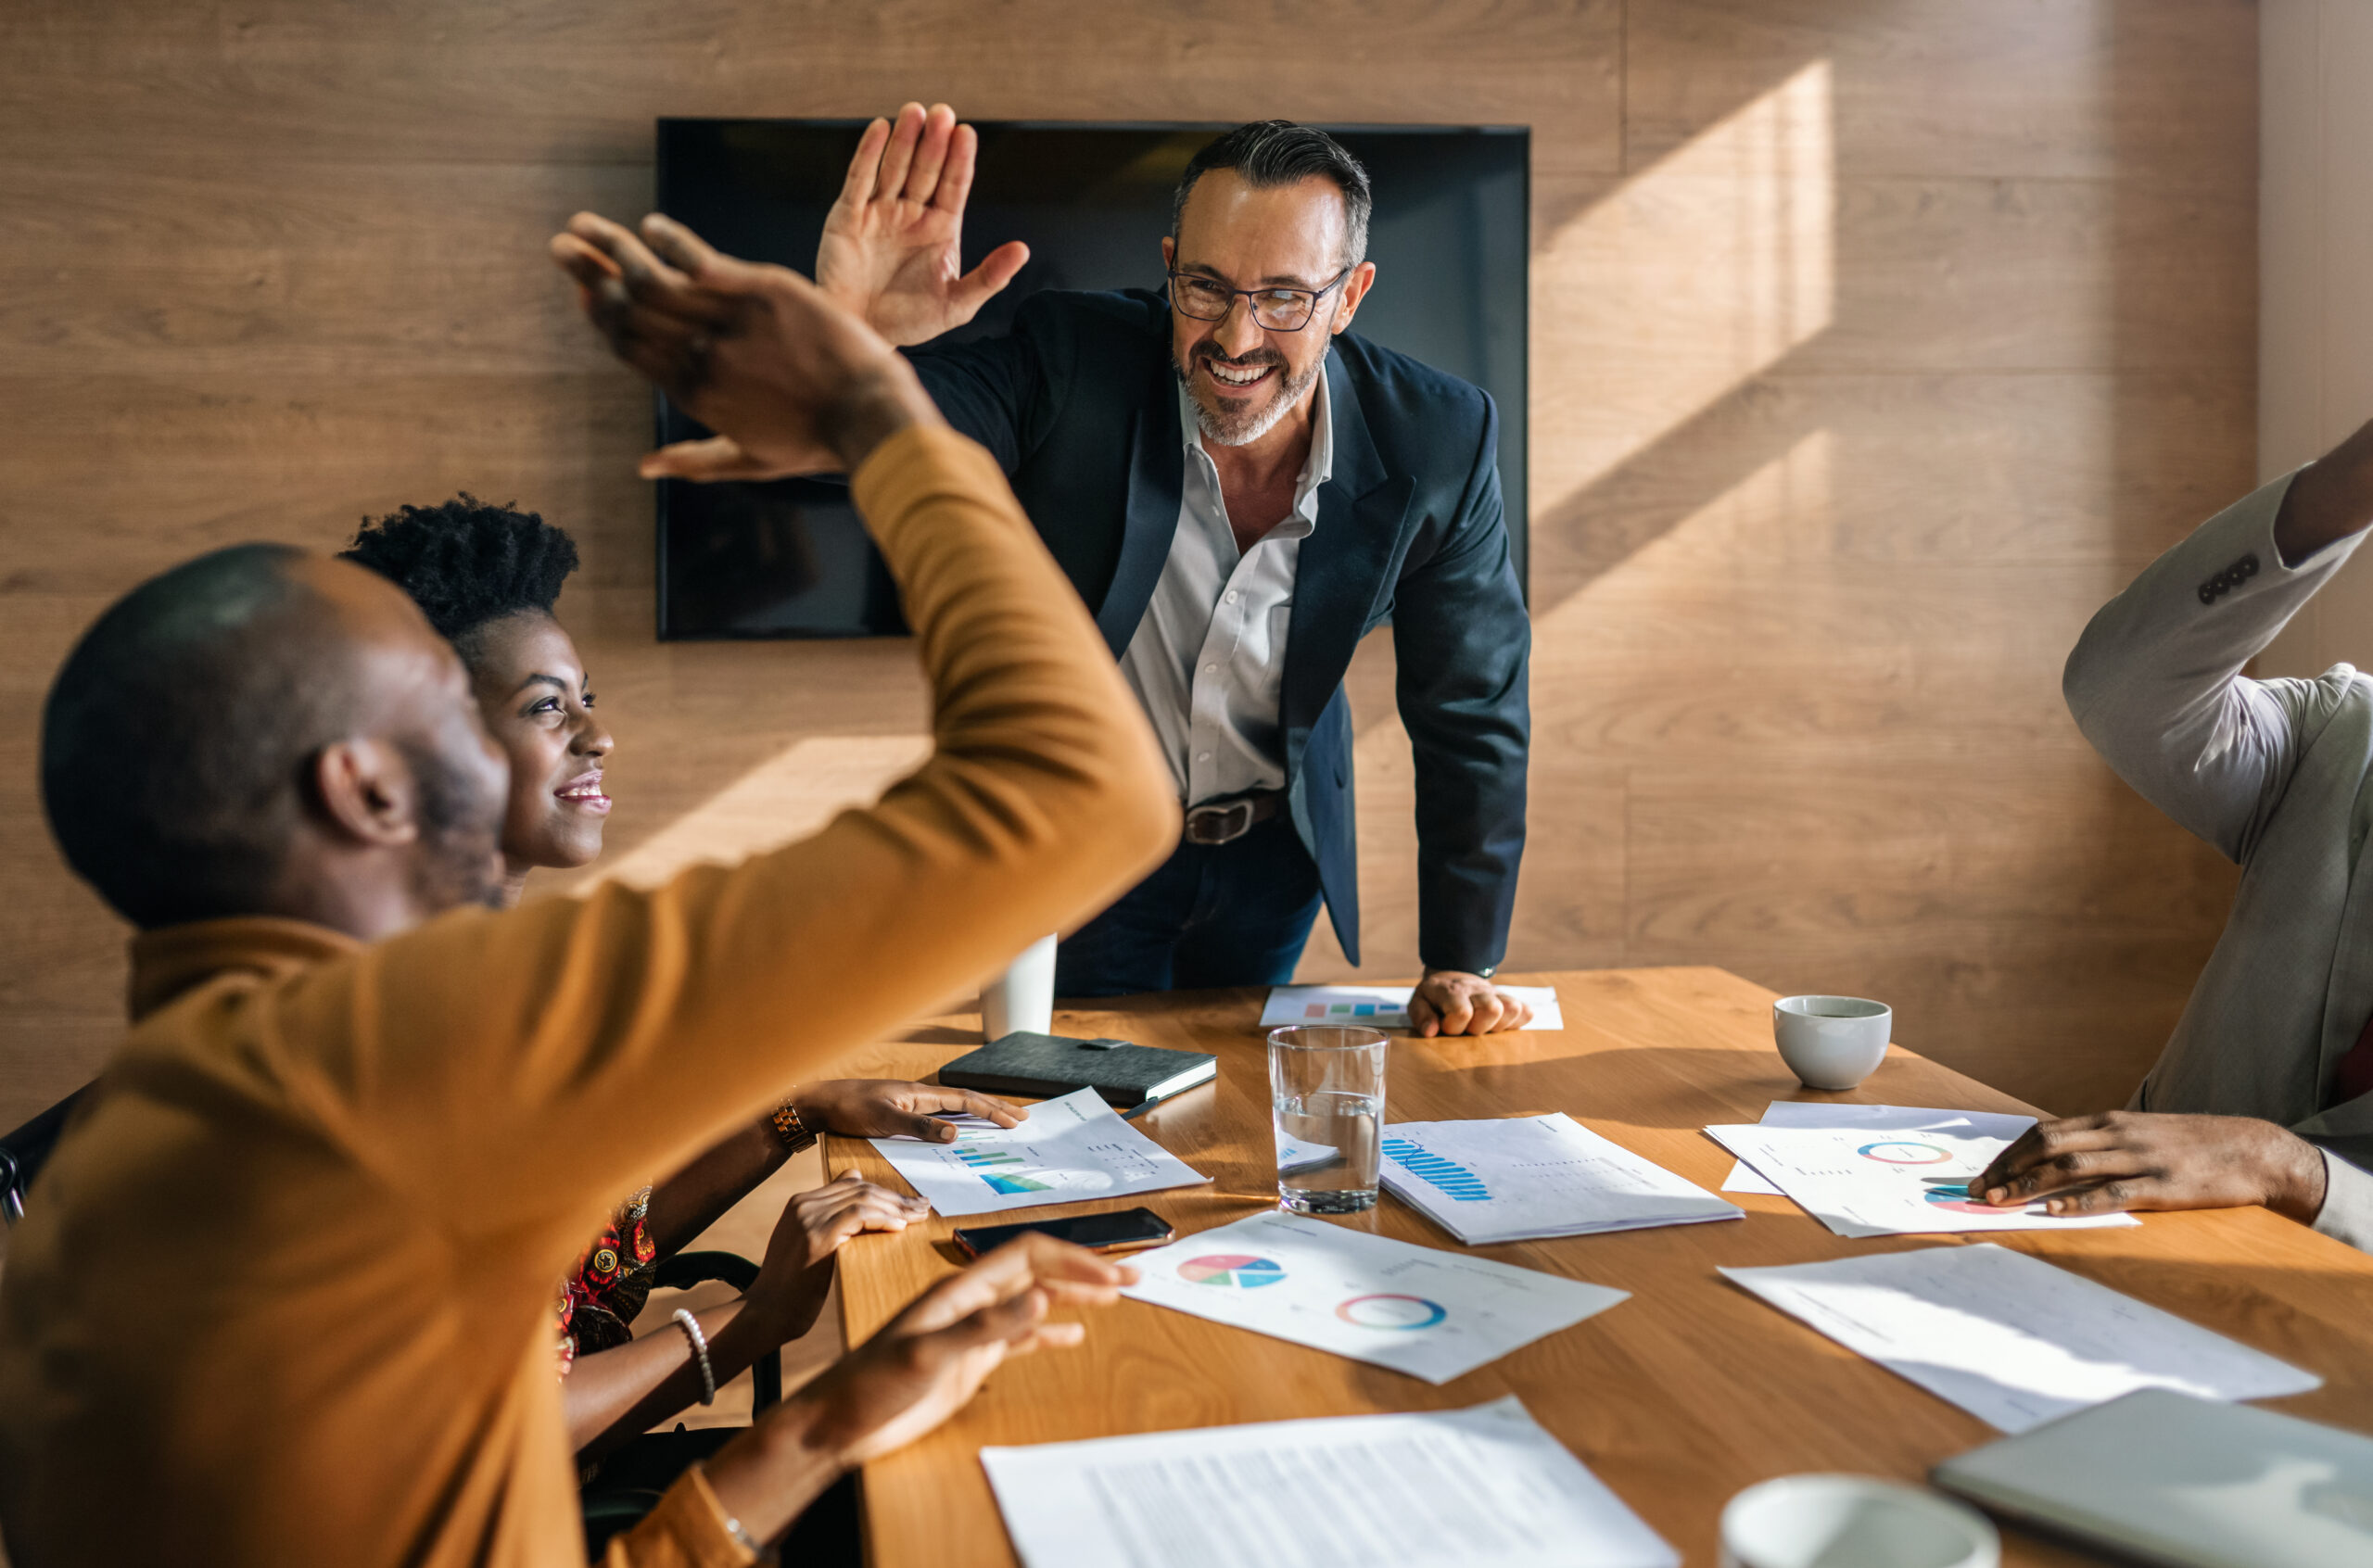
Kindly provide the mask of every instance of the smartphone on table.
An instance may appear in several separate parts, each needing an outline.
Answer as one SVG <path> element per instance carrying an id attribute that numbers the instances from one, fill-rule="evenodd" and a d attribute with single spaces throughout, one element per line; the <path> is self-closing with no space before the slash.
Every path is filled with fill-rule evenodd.
<path id="1" fill-rule="evenodd" d="M 996 1226 L 956 1228 L 953 1238 L 970 1255 L 976 1257 L 986 1253 L 1026 1232 L 1039 1232 L 1089 1249 L 1106 1252 L 1136 1250 L 1166 1244 L 1175 1237 L 1171 1224 L 1150 1209 L 1141 1207 L 1120 1211 L 1052 1219 Z"/>

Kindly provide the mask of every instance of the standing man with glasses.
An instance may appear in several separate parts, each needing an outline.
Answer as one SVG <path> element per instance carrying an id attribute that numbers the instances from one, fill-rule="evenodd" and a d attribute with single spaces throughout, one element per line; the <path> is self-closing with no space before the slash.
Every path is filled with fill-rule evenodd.
<path id="1" fill-rule="evenodd" d="M 1288 982 L 1324 897 L 1347 957 L 1359 955 L 1351 714 L 1341 682 L 1361 638 L 1390 620 L 1395 631 L 1398 704 L 1415 752 L 1422 980 L 1410 1009 L 1419 1033 L 1479 1033 L 1524 1026 L 1529 1010 L 1491 981 L 1504 951 L 1525 830 L 1529 625 L 1510 560 L 1496 461 L 1497 411 L 1481 390 L 1346 332 L 1377 275 L 1365 254 L 1371 199 L 1364 168 L 1324 132 L 1275 120 L 1239 126 L 1193 157 L 1175 189 L 1163 292 L 1043 292 L 1024 302 L 1008 336 L 917 350 L 911 361 L 950 423 L 995 453 L 1041 535 L 1091 610 L 1161 740 L 1186 816 L 1183 841 L 1166 865 L 1060 946 L 1056 988 L 1070 996 Z M 911 105 L 866 131 L 818 248 L 818 285 L 898 346 L 920 346 L 967 322 L 1028 259 L 1025 247 L 1008 243 L 961 274 L 959 232 L 978 144 L 947 107 Z M 646 472 L 700 479 L 786 474 L 714 438 L 658 453 Z"/>

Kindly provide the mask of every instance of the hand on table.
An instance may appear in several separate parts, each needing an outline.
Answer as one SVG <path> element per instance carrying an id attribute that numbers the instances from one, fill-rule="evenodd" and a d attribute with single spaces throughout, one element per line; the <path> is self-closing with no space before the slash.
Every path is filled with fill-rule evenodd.
<path id="1" fill-rule="evenodd" d="M 2037 1122 L 1968 1184 L 1973 1196 L 1998 1207 L 2019 1207 L 2043 1198 L 2049 1214 L 2069 1216 L 2111 1212 L 2264 1206 L 2303 1222 L 2312 1222 L 2323 1206 L 2326 1176 L 2322 1156 L 2312 1144 L 2270 1121 L 2237 1117 L 2118 1111 Z"/>
<path id="2" fill-rule="evenodd" d="M 654 213 L 643 221 L 641 236 L 595 214 L 579 212 L 552 242 L 553 259 L 578 285 L 582 306 L 619 356 L 659 386 L 680 407 L 718 434 L 708 439 L 677 444 L 645 456 L 642 474 L 702 480 L 767 478 L 804 473 L 854 471 L 881 441 L 907 424 L 945 424 L 910 367 L 879 335 L 793 271 L 725 258 L 680 225 Z"/>
<path id="3" fill-rule="evenodd" d="M 1497 988 L 1487 979 L 1468 972 L 1428 969 L 1412 995 L 1407 1013 L 1414 1031 L 1422 1036 L 1479 1034 L 1522 1029 L 1531 1020 L 1531 1007 Z"/>
<path id="4" fill-rule="evenodd" d="M 982 1117 L 1009 1129 L 1023 1120 L 1023 1108 L 1000 1099 L 969 1091 L 893 1080 L 829 1081 L 802 1086 L 791 1098 L 802 1124 L 812 1132 L 870 1137 L 910 1135 L 930 1142 L 954 1142 L 958 1132 L 938 1114 L 965 1113 Z"/>
<path id="5" fill-rule="evenodd" d="M 824 1185 L 794 1195 L 786 1205 L 771 1236 L 758 1275 L 748 1295 L 744 1311 L 768 1349 L 804 1334 L 813 1324 L 831 1285 L 837 1251 L 848 1241 L 864 1231 L 900 1231 L 930 1214 L 926 1200 L 898 1195 L 850 1173 Z"/>
<path id="6" fill-rule="evenodd" d="M 1039 1233 L 1027 1233 L 924 1291 L 875 1335 L 802 1392 L 814 1399 L 820 1419 L 811 1432 L 850 1464 L 862 1463 L 899 1448 L 935 1427 L 970 1398 L 988 1374 L 1008 1358 L 1047 1347 L 1075 1346 L 1085 1335 L 1084 1324 L 1044 1321 L 1056 1304 L 1105 1305 L 1116 1299 L 1120 1285 L 1136 1282 L 1137 1271 Z"/>
<path id="7" fill-rule="evenodd" d="M 969 322 L 986 301 L 1009 284 L 1029 259 L 1027 246 L 1010 241 L 989 253 L 971 272 L 959 274 L 962 214 L 973 177 L 978 135 L 943 103 L 929 109 L 909 102 L 892 121 L 877 120 L 868 126 L 850 166 L 844 188 L 826 219 L 817 259 L 816 280 L 826 294 L 895 346 L 921 344 Z"/>
<path id="8" fill-rule="evenodd" d="M 1003 1360 L 1041 1347 L 1075 1345 L 1085 1334 L 1084 1325 L 1044 1321 L 1053 1305 L 1108 1305 L 1137 1273 L 1045 1234 L 1027 1233 L 925 1290 L 868 1342 L 766 1414 L 707 1463 L 705 1475 L 720 1505 L 763 1542 L 778 1536 L 834 1476 L 924 1435 L 963 1405 Z"/>

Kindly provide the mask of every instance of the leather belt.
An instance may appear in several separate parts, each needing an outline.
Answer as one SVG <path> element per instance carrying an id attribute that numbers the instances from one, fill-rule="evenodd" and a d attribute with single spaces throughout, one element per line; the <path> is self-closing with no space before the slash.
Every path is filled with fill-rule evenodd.
<path id="1" fill-rule="evenodd" d="M 1225 844 L 1245 836 L 1254 827 L 1275 817 L 1283 808 L 1285 790 L 1254 790 L 1230 799 L 1203 803 L 1186 811 L 1183 839 L 1186 843 L 1205 846 Z"/>

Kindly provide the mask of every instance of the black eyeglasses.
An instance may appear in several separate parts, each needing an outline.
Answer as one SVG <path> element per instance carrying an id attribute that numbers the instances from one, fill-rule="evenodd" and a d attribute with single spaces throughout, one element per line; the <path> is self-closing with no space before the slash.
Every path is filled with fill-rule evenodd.
<path id="1" fill-rule="evenodd" d="M 1349 267 L 1317 291 L 1277 286 L 1239 291 L 1210 278 L 1171 271 L 1168 275 L 1171 302 L 1180 313 L 1196 320 L 1221 321 L 1227 316 L 1238 296 L 1249 299 L 1255 322 L 1265 330 L 1289 332 L 1304 328 L 1314 313 L 1318 300 L 1343 282 L 1353 269 Z"/>

